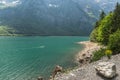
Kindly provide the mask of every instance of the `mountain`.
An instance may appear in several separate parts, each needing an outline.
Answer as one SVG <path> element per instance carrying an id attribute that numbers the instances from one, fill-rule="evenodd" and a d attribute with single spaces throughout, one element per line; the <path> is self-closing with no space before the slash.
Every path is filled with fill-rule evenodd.
<path id="1" fill-rule="evenodd" d="M 93 26 L 94 22 L 100 17 L 98 15 L 100 14 L 101 10 L 105 10 L 106 14 L 107 13 L 110 11 L 112 11 L 117 1 L 118 0 L 92 0 L 94 1 L 88 0 L 85 1 L 81 0 L 26 0 L 1 0 L 0 3 L 0 26 L 6 26 L 10 29 L 6 29 L 10 34 L 14 34 L 33 35 L 73 35 L 77 35 L 75 36 L 82 35 L 89 35 L 93 28 Z"/>
<path id="2" fill-rule="evenodd" d="M 108 14 L 109 11 L 113 11 L 115 7 L 114 7 L 118 1 L 119 3 L 120 1 L 120 0 L 94 0 L 98 3 L 96 4 L 99 5 L 101 9 L 107 12 Z"/>

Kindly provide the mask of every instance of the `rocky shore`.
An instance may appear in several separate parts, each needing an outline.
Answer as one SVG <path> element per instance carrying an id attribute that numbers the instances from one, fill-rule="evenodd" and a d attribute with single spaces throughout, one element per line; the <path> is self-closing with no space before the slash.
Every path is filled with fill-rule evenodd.
<path id="1" fill-rule="evenodd" d="M 71 71 L 68 73 L 66 73 L 59 75 L 56 76 L 55 80 L 120 80 L 120 75 L 119 77 L 120 73 L 120 54 L 116 55 L 112 56 L 113 57 L 109 60 L 105 57 L 98 61 L 88 64 L 84 65 L 85 66 L 80 67 L 77 69 L 75 69 Z M 100 76 L 96 74 L 96 71 L 94 67 L 96 67 L 94 66 L 101 62 L 104 62 L 102 61 L 112 62 L 116 64 L 117 72 L 117 76 L 116 77 L 112 79 L 108 79 L 101 77 Z"/>
<path id="2" fill-rule="evenodd" d="M 120 61 L 119 63 L 120 59 L 120 54 L 112 56 L 110 60 L 109 61 L 107 57 L 103 57 L 101 60 L 87 64 L 85 62 L 87 61 L 83 62 L 85 64 L 81 66 L 68 72 L 69 73 L 59 73 L 59 75 L 56 75 L 56 76 L 54 80 L 120 80 L 120 75 L 119 77 L 120 73 Z M 115 77 L 111 79 L 108 79 L 100 76 L 96 73 L 95 66 L 101 62 L 112 62 L 116 64 L 117 74 L 119 74 Z M 80 52 L 79 53 L 77 56 L 77 60 L 80 61 L 81 59 L 86 60 L 86 56 L 88 58 L 89 55 L 89 58 L 91 54 L 92 56 L 92 52 L 101 48 L 102 47 L 104 47 L 97 44 L 98 43 L 94 43 L 87 41 L 83 42 L 79 42 L 78 44 L 82 44 L 84 45 L 84 49 Z"/>
<path id="3" fill-rule="evenodd" d="M 81 63 L 83 65 L 90 62 L 92 56 L 93 56 L 92 52 L 93 54 L 93 51 L 97 51 L 98 50 L 102 47 L 104 47 L 98 44 L 99 43 L 94 43 L 89 41 L 85 41 L 83 42 L 78 42 L 78 44 L 80 44 L 84 45 L 84 49 L 77 54 L 76 56 L 77 62 Z"/>

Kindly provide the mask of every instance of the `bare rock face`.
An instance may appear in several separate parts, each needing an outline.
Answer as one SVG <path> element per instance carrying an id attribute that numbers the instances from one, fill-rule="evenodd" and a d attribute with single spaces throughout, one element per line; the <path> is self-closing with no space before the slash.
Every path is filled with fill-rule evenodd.
<path id="1" fill-rule="evenodd" d="M 116 76 L 116 65 L 114 63 L 108 62 L 101 62 L 96 66 L 95 67 L 95 68 L 98 74 L 99 74 L 105 77 L 106 78 L 114 78 L 112 77 Z"/>

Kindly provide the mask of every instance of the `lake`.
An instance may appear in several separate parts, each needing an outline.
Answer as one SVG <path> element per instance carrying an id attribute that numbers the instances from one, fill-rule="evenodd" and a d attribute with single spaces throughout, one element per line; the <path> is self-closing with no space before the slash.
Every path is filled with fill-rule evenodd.
<path id="1" fill-rule="evenodd" d="M 85 41 L 86 41 L 90 38 L 86 37 L 72 36 L 48 36 L 44 37 L 40 36 L 34 36 L 30 37 L 0 37 L 0 80 L 37 80 L 35 79 L 39 76 L 49 77 L 51 73 L 56 65 L 60 65 L 64 68 L 66 69 L 69 68 L 76 66 L 75 60 L 75 56 L 83 47 L 82 45 L 76 44 L 76 42 Z"/>

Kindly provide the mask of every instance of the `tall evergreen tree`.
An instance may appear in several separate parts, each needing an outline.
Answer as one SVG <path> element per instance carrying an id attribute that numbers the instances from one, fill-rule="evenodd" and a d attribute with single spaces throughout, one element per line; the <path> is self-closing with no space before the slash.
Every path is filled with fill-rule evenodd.
<path id="1" fill-rule="evenodd" d="M 114 11 L 112 22 L 111 32 L 114 33 L 112 32 L 116 32 L 117 29 L 120 29 L 120 4 L 118 2 Z"/>
<path id="2" fill-rule="evenodd" d="M 100 22 L 102 21 L 100 20 L 104 20 L 103 19 L 106 15 L 104 11 L 102 9 L 102 12 L 101 12 L 99 20 L 95 23 L 95 28 L 97 28 L 98 27 Z"/>
<path id="3" fill-rule="evenodd" d="M 100 15 L 100 20 L 102 20 L 106 15 L 104 11 L 102 10 L 101 14 Z"/>

